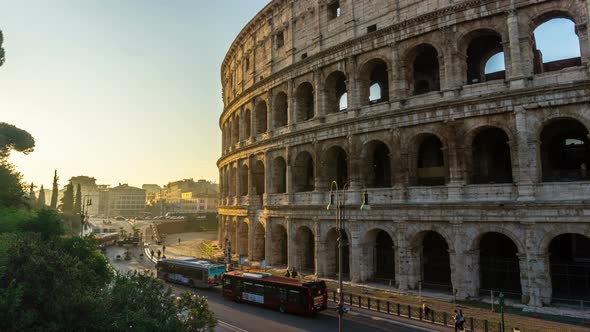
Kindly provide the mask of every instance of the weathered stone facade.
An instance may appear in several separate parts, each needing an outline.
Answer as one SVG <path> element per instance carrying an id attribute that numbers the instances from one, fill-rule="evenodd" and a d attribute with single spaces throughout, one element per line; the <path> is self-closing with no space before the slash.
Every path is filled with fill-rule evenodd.
<path id="1" fill-rule="evenodd" d="M 223 136 L 222 155 L 218 162 L 220 173 L 220 241 L 229 240 L 233 251 L 255 261 L 264 258 L 270 266 L 282 265 L 328 277 L 335 272 L 335 212 L 327 209 L 331 181 L 347 185 L 345 215 L 346 249 L 344 270 L 353 281 L 387 278 L 402 290 L 431 286 L 455 289 L 459 298 L 476 297 L 483 288 L 510 288 L 526 303 L 535 306 L 548 305 L 555 299 L 550 246 L 562 234 L 575 234 L 584 242 L 590 237 L 590 182 L 585 170 L 589 162 L 590 88 L 588 29 L 588 1 L 390 0 L 356 1 L 350 0 L 273 0 L 241 31 L 224 60 L 221 72 L 225 107 L 219 121 Z M 551 18 L 567 18 L 575 23 L 581 57 L 545 64 L 535 45 L 533 30 Z M 493 73 L 483 72 L 488 58 L 503 51 L 505 70 Z M 359 210 L 365 192 L 372 210 Z"/>

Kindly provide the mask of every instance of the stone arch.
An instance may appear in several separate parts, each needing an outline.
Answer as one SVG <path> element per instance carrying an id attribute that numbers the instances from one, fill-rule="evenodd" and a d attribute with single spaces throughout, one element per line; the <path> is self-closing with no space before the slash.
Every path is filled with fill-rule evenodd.
<path id="1" fill-rule="evenodd" d="M 240 168 L 240 175 L 239 173 L 240 181 L 240 188 L 238 188 L 239 192 L 239 196 L 244 196 L 248 195 L 249 191 L 248 185 L 249 169 L 247 164 L 243 164 Z"/>
<path id="2" fill-rule="evenodd" d="M 246 109 L 243 116 L 244 138 L 246 140 L 251 138 L 251 113 L 250 109 Z"/>
<path id="3" fill-rule="evenodd" d="M 264 162 L 260 160 L 256 160 L 253 171 L 253 183 L 254 187 L 255 195 L 263 195 L 265 192 L 265 167 Z"/>
<path id="4" fill-rule="evenodd" d="M 469 164 L 471 164 L 471 183 L 479 184 L 488 183 L 509 183 L 513 182 L 511 149 L 509 144 L 510 138 L 503 129 L 492 126 L 485 126 L 477 128 L 469 137 L 473 136 L 471 143 L 471 154 L 469 160 Z"/>
<path id="5" fill-rule="evenodd" d="M 452 290 L 450 256 L 450 249 L 449 240 L 442 234 L 434 230 L 422 230 L 412 237 L 411 244 L 412 256 L 419 259 L 419 275 L 423 288 L 431 289 Z"/>
<path id="6" fill-rule="evenodd" d="M 271 229 L 271 244 L 272 252 L 271 250 L 272 257 L 272 266 L 283 265 L 287 265 L 288 259 L 288 240 L 287 231 L 285 227 L 281 224 L 274 224 Z"/>
<path id="7" fill-rule="evenodd" d="M 344 184 L 348 182 L 348 159 L 346 151 L 341 147 L 337 145 L 333 145 L 325 151 L 324 158 L 322 165 L 323 170 L 322 171 L 323 177 L 330 182 L 335 180 L 339 188 L 343 188 Z"/>
<path id="8" fill-rule="evenodd" d="M 410 72 L 406 73 L 408 85 L 408 89 L 411 95 L 417 95 L 440 90 L 441 72 L 442 65 L 439 63 L 440 53 L 432 44 L 423 43 L 414 47 L 406 54 L 405 59 L 406 66 Z"/>
<path id="9" fill-rule="evenodd" d="M 383 102 L 389 100 L 389 77 L 388 73 L 389 69 L 387 62 L 382 59 L 377 57 L 378 58 L 373 58 L 365 62 L 360 68 L 359 80 L 360 90 L 360 99 L 361 105 Z"/>
<path id="10" fill-rule="evenodd" d="M 286 183 L 287 185 L 286 172 L 287 166 L 284 158 L 280 156 L 274 159 L 271 164 L 272 168 L 272 182 L 271 180 L 272 188 L 272 193 L 286 193 Z"/>
<path id="11" fill-rule="evenodd" d="M 274 97 L 272 105 L 273 109 L 273 114 L 272 121 L 273 119 L 274 128 L 278 128 L 286 126 L 288 123 L 288 97 L 286 93 L 282 91 L 278 91 Z"/>
<path id="12" fill-rule="evenodd" d="M 552 287 L 552 302 L 579 300 L 590 301 L 590 238 L 587 234 L 573 233 L 562 233 L 552 238 L 549 244 L 548 249 L 550 269 L 550 275 Z"/>
<path id="13" fill-rule="evenodd" d="M 582 60 L 579 54 L 581 53 L 582 47 L 578 33 L 576 24 L 579 24 L 580 19 L 571 9 L 575 10 L 575 8 L 550 8 L 538 14 L 530 20 L 530 40 L 532 52 L 533 68 L 535 74 L 546 72 L 555 71 L 570 67 L 582 65 Z M 572 38 L 577 40 L 577 45 L 578 51 L 575 56 L 568 58 L 551 61 L 544 61 L 542 52 L 539 48 L 536 32 L 539 27 L 551 21 L 563 19 L 573 22 L 574 28 L 574 34 L 577 36 Z M 581 10 L 586 10 L 585 8 Z"/>
<path id="14" fill-rule="evenodd" d="M 239 255 L 248 256 L 249 229 L 248 221 L 244 220 L 238 220 L 237 225 L 237 254 Z"/>
<path id="15" fill-rule="evenodd" d="M 302 122 L 311 119 L 315 116 L 315 110 L 314 89 L 312 84 L 308 82 L 303 82 L 297 87 L 295 95 L 296 99 L 296 113 L 295 111 L 296 122 Z"/>
<path id="16" fill-rule="evenodd" d="M 391 187 L 392 183 L 391 161 L 390 156 L 391 152 L 387 144 L 379 140 L 372 140 L 364 145 L 362 155 L 362 159 L 365 164 L 363 168 L 363 176 L 366 187 L 371 188 L 386 188 Z"/>
<path id="17" fill-rule="evenodd" d="M 365 233 L 363 240 L 365 252 L 362 258 L 366 263 L 367 272 L 366 273 L 369 279 L 384 280 L 391 284 L 395 284 L 395 255 L 394 240 L 390 233 L 380 228 L 373 228 Z"/>
<path id="18" fill-rule="evenodd" d="M 414 157 L 416 164 L 415 184 L 422 186 L 430 186 L 445 185 L 448 173 L 448 166 L 446 161 L 445 150 L 442 140 L 437 135 L 429 133 L 422 133 L 415 137 L 414 141 L 415 147 L 415 157 Z"/>
<path id="19" fill-rule="evenodd" d="M 324 263 L 328 276 L 332 276 L 338 274 L 338 232 L 336 228 L 331 228 L 326 234 L 323 241 L 324 245 L 325 256 Z M 342 271 L 343 279 L 348 279 L 350 272 L 350 250 L 351 252 L 350 238 L 345 229 L 342 233 Z"/>
<path id="20" fill-rule="evenodd" d="M 268 109 L 266 101 L 261 100 L 256 104 L 255 111 L 255 134 L 256 136 L 267 132 L 268 128 L 267 120 L 268 116 Z"/>
<path id="21" fill-rule="evenodd" d="M 463 45 L 462 53 L 466 58 L 464 66 L 464 79 L 467 84 L 473 84 L 498 79 L 505 79 L 505 69 L 491 73 L 486 73 L 486 65 L 490 59 L 497 54 L 503 54 L 504 63 L 508 63 L 507 56 L 504 51 L 503 46 L 503 36 L 493 29 L 485 28 L 469 32 L 462 38 L 459 45 Z"/>
<path id="22" fill-rule="evenodd" d="M 313 159 L 312 154 L 307 151 L 303 151 L 296 155 L 293 167 L 293 180 L 292 180 L 295 193 L 296 192 L 304 192 L 313 191 L 315 188 L 314 167 L 314 163 Z"/>
<path id="23" fill-rule="evenodd" d="M 479 287 L 481 291 L 487 294 L 491 290 L 501 290 L 508 296 L 521 297 L 522 292 L 519 256 L 520 251 L 519 246 L 511 237 L 501 232 L 483 232 L 472 242 L 477 243 L 477 248 L 479 252 Z"/>
<path id="24" fill-rule="evenodd" d="M 307 226 L 301 226 L 296 230 L 295 240 L 296 260 L 297 269 L 300 271 L 313 274 L 315 271 L 315 237 L 313 231 Z"/>
<path id="25" fill-rule="evenodd" d="M 239 136 L 240 129 L 240 119 L 239 115 L 236 114 L 233 118 L 232 123 L 232 134 L 231 132 L 232 140 L 232 146 L 240 141 L 240 134 Z"/>
<path id="26" fill-rule="evenodd" d="M 540 147 L 542 178 L 544 182 L 550 182 L 579 181 L 588 180 L 587 168 L 590 163 L 590 141 L 588 137 L 588 130 L 584 124 L 577 120 L 567 117 L 555 118 L 543 124 L 540 136 Z"/>
<path id="27" fill-rule="evenodd" d="M 347 83 L 347 78 L 345 73 L 341 71 L 334 71 L 327 76 L 325 82 L 324 88 L 325 104 L 327 113 L 336 113 L 343 110 L 347 108 L 347 103 L 345 108 L 341 102 L 342 98 L 346 96 L 348 92 Z"/>
<path id="28" fill-rule="evenodd" d="M 265 248 L 266 232 L 264 224 L 259 221 L 254 228 L 254 234 L 252 248 L 253 249 L 252 254 L 253 255 L 252 260 L 259 261 L 265 258 Z"/>

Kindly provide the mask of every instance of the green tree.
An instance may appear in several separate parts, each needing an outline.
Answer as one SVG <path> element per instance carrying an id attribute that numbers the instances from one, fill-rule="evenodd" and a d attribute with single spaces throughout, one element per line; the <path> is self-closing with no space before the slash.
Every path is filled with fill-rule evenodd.
<path id="1" fill-rule="evenodd" d="M 37 202 L 37 206 L 40 208 L 46 208 L 45 195 L 45 193 L 43 185 L 41 185 L 39 193 L 39 196 Z"/>
<path id="2" fill-rule="evenodd" d="M 55 209 L 57 209 L 58 193 L 58 181 L 57 170 L 55 170 L 54 173 L 52 190 L 52 194 L 50 204 L 50 208 Z"/>
<path id="3" fill-rule="evenodd" d="M 67 184 L 65 188 L 65 190 L 63 196 L 60 201 L 60 210 L 65 213 L 69 213 L 73 212 L 74 204 L 74 200 L 73 185 L 71 184 Z"/>
<path id="4" fill-rule="evenodd" d="M 37 199 L 35 194 L 34 189 L 35 187 L 33 182 L 31 182 L 29 189 L 29 194 L 28 198 L 29 202 L 32 206 L 35 204 Z"/>
<path id="5" fill-rule="evenodd" d="M 13 166 L 5 160 L 0 160 L 0 208 L 13 207 L 19 207 L 25 205 L 25 194 L 21 182 L 21 174 L 15 171 Z"/>
<path id="6" fill-rule="evenodd" d="M 0 121 L 0 159 L 4 159 L 8 158 L 9 154 L 13 150 L 27 154 L 33 151 L 35 144 L 34 138 L 27 131 L 20 129 L 13 125 L 8 124 Z"/>
<path id="7" fill-rule="evenodd" d="M 82 197 L 81 186 L 78 182 L 77 186 L 75 198 L 74 209 L 74 213 L 76 213 L 78 214 L 82 212 Z"/>

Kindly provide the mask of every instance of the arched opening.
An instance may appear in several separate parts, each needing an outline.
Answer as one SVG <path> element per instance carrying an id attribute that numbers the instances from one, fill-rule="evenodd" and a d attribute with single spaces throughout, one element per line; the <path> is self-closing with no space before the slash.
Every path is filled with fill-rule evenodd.
<path id="1" fill-rule="evenodd" d="M 486 81 L 505 78 L 505 56 L 504 52 L 500 52 L 493 55 L 486 61 L 484 70 Z"/>
<path id="2" fill-rule="evenodd" d="M 377 59 L 372 59 L 361 67 L 360 79 L 359 83 L 361 84 L 361 103 L 364 105 L 372 103 L 377 103 L 389 100 L 389 91 L 388 70 L 387 65 L 383 60 Z"/>
<path id="3" fill-rule="evenodd" d="M 325 89 L 325 102 L 327 113 L 335 113 L 343 110 L 349 106 L 343 102 L 343 96 L 345 100 L 347 93 L 346 76 L 342 71 L 337 71 L 332 73 L 326 78 Z"/>
<path id="4" fill-rule="evenodd" d="M 288 101 L 287 94 L 283 92 L 278 92 L 275 97 L 273 103 L 273 116 L 274 128 L 279 128 L 287 125 L 288 121 Z"/>
<path id="5" fill-rule="evenodd" d="M 412 94 L 417 95 L 440 90 L 440 71 L 438 58 L 439 56 L 437 51 L 433 46 L 426 44 L 421 44 L 412 51 L 410 56 L 412 67 L 411 78 Z"/>
<path id="6" fill-rule="evenodd" d="M 579 300 L 590 301 L 590 238 L 579 234 L 568 233 L 560 235 L 554 238 L 549 245 L 550 265 L 550 269 L 553 294 L 552 298 L 553 302 L 559 302 L 563 300 Z"/>
<path id="7" fill-rule="evenodd" d="M 543 181 L 550 182 L 584 181 L 588 179 L 587 168 L 590 162 L 588 131 L 582 123 L 572 119 L 560 119 L 551 122 L 543 128 L 541 135 L 541 156 Z"/>
<path id="8" fill-rule="evenodd" d="M 505 70 L 490 73 L 486 73 L 486 65 L 491 57 L 495 55 L 503 52 L 502 39 L 500 35 L 494 31 L 490 30 L 478 30 L 472 34 L 474 36 L 469 43 L 467 50 L 467 83 L 471 84 L 483 82 L 495 79 L 505 79 Z"/>
<path id="9" fill-rule="evenodd" d="M 275 224 L 271 229 L 272 233 L 272 262 L 273 266 L 280 265 L 287 265 L 288 255 L 288 243 L 287 232 L 284 226 L 279 224 Z"/>
<path id="10" fill-rule="evenodd" d="M 518 251 L 517 247 L 511 239 L 503 234 L 495 232 L 488 232 L 482 236 L 479 243 L 480 287 L 482 293 L 489 294 L 489 290 L 502 291 L 508 296 L 512 295 L 520 298 L 521 291 L 519 260 L 517 255 Z"/>
<path id="11" fill-rule="evenodd" d="M 231 167 L 230 170 L 230 183 L 229 192 L 232 197 L 237 195 L 237 171 L 236 167 Z"/>
<path id="12" fill-rule="evenodd" d="M 423 186 L 433 186 L 444 185 L 446 182 L 446 176 L 447 172 L 444 160 L 443 147 L 441 142 L 437 136 L 430 134 L 428 134 L 423 136 L 419 145 L 417 158 L 417 173 L 418 185 Z"/>
<path id="13" fill-rule="evenodd" d="M 364 257 L 367 263 L 369 278 L 379 281 L 383 281 L 387 284 L 395 284 L 395 258 L 394 243 L 391 237 L 386 231 L 379 229 L 375 229 L 368 232 L 365 236 L 365 241 L 367 248 L 368 257 Z"/>
<path id="14" fill-rule="evenodd" d="M 427 231 L 421 234 L 421 254 L 421 270 L 422 284 L 424 288 L 447 290 L 452 290 L 449 248 L 447 242 L 439 233 L 432 231 Z"/>
<path id="15" fill-rule="evenodd" d="M 248 249 L 249 229 L 248 225 L 246 222 L 242 221 L 243 222 L 238 222 L 238 240 L 237 238 L 238 244 L 238 250 L 237 254 L 239 255 L 248 256 Z"/>
<path id="16" fill-rule="evenodd" d="M 259 260 L 265 259 L 265 228 L 263 224 L 257 222 L 254 232 L 254 243 L 252 244 L 253 248 L 253 255 L 252 259 L 256 261 L 261 261 Z"/>
<path id="17" fill-rule="evenodd" d="M 297 231 L 295 239 L 296 244 L 297 262 L 300 271 L 308 273 L 315 273 L 315 246 L 314 235 L 310 228 L 305 226 L 301 226 Z"/>
<path id="18" fill-rule="evenodd" d="M 239 194 L 240 196 L 244 196 L 248 195 L 248 183 L 249 169 L 247 165 L 243 165 L 240 169 L 240 183 Z"/>
<path id="19" fill-rule="evenodd" d="M 305 151 L 298 154 L 295 160 L 293 171 L 293 183 L 295 192 L 304 192 L 313 191 L 315 188 L 314 170 L 314 166 L 313 159 L 310 153 Z"/>
<path id="20" fill-rule="evenodd" d="M 266 133 L 268 128 L 267 125 L 267 105 L 265 101 L 259 101 L 255 109 L 255 124 L 256 122 L 255 130 L 255 135 L 259 135 L 263 133 Z"/>
<path id="21" fill-rule="evenodd" d="M 371 188 L 386 188 L 391 187 L 391 166 L 389 154 L 390 154 L 389 148 L 382 142 L 378 141 L 374 141 L 367 144 L 364 158 L 368 164 L 365 170 L 366 187 Z"/>
<path id="22" fill-rule="evenodd" d="M 313 118 L 315 113 L 314 110 L 314 92 L 312 84 L 305 82 L 298 86 L 296 93 L 296 103 L 297 107 L 296 114 L 296 121 L 299 122 L 305 121 Z"/>
<path id="23" fill-rule="evenodd" d="M 541 16 L 534 20 L 535 27 L 531 37 L 533 46 L 534 73 L 538 73 L 547 72 L 560 70 L 564 68 L 581 65 L 580 48 L 580 44 L 575 23 L 566 13 L 558 12 L 550 12 Z"/>
<path id="24" fill-rule="evenodd" d="M 244 125 L 244 138 L 246 139 L 250 139 L 251 137 L 251 111 L 248 109 L 246 109 L 246 110 L 243 117 Z"/>
<path id="25" fill-rule="evenodd" d="M 254 187 L 255 191 L 255 195 L 263 195 L 265 192 L 265 166 L 263 162 L 259 160 L 258 159 L 255 164 L 253 172 Z"/>
<path id="26" fill-rule="evenodd" d="M 238 143 L 240 140 L 239 134 L 240 130 L 239 116 L 235 116 L 233 121 L 232 122 L 232 145 Z"/>
<path id="27" fill-rule="evenodd" d="M 327 233 L 325 245 L 326 251 L 326 259 L 325 261 L 327 273 L 332 276 L 337 275 L 338 271 L 338 250 L 339 252 L 338 243 L 338 231 L 334 228 Z M 343 279 L 348 279 L 350 271 L 350 244 L 347 235 L 344 230 L 341 235 L 342 235 L 342 269 Z"/>
<path id="28" fill-rule="evenodd" d="M 334 146 L 327 150 L 325 155 L 324 172 L 325 177 L 329 182 L 336 181 L 339 188 L 343 188 L 348 179 L 348 174 L 347 155 L 345 151 L 341 148 L 337 146 Z"/>
<path id="29" fill-rule="evenodd" d="M 273 193 L 286 193 L 286 162 L 282 157 L 278 157 L 273 160 L 272 165 L 272 181 Z"/>
<path id="30" fill-rule="evenodd" d="M 479 184 L 488 183 L 512 183 L 512 168 L 510 150 L 508 143 L 509 139 L 505 132 L 501 129 L 497 128 L 485 128 L 478 133 L 473 141 L 472 147 L 473 169 L 473 183 Z"/>

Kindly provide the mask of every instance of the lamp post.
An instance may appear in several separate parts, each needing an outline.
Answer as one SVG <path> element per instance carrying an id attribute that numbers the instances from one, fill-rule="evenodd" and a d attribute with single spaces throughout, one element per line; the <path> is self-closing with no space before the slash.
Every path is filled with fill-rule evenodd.
<path id="1" fill-rule="evenodd" d="M 338 315 L 338 331 L 342 332 L 342 328 L 343 316 L 346 311 L 344 307 L 343 282 L 342 277 L 343 253 L 343 244 L 342 238 L 344 231 L 344 215 L 346 199 L 346 195 L 348 187 L 348 183 L 345 183 L 341 190 L 340 188 L 339 190 L 337 181 L 332 181 L 330 186 L 329 201 L 327 208 L 329 211 L 334 204 L 336 208 L 336 222 L 338 250 L 338 292 L 339 294 L 337 311 Z M 360 210 L 367 211 L 371 208 L 369 204 L 367 189 L 363 189 L 363 198 Z"/>

